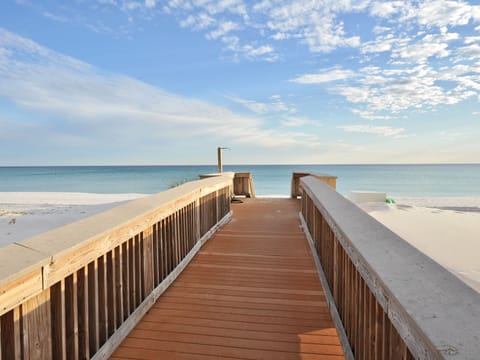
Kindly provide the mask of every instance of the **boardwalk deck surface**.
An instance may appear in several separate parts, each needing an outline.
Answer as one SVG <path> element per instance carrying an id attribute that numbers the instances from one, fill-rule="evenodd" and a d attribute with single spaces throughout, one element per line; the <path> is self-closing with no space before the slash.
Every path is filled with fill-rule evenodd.
<path id="1" fill-rule="evenodd" d="M 208 241 L 186 269 L 157 302 L 115 352 L 110 359 L 266 359 L 279 360 L 286 359 L 312 359 L 337 360 L 345 358 L 337 334 L 326 305 L 325 298 L 308 244 L 298 218 L 299 200 L 283 199 L 248 199 L 243 203 L 233 205 L 234 218 Z"/>

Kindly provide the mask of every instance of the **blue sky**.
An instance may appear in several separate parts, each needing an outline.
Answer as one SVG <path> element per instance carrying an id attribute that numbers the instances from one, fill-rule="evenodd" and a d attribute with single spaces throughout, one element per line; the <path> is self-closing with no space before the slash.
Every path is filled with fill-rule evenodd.
<path id="1" fill-rule="evenodd" d="M 1 0 L 0 8 L 0 165 L 175 164 L 206 164 L 216 162 L 216 146 L 228 146 L 232 150 L 224 155 L 225 162 L 233 164 L 266 163 L 399 163 L 480 162 L 480 5 L 475 1 L 457 1 L 297 0 L 293 1 L 195 0 Z"/>

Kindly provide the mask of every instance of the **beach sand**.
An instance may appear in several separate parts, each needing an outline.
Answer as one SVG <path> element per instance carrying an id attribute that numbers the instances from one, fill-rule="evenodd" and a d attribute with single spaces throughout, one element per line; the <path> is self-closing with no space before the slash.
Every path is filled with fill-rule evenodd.
<path id="1" fill-rule="evenodd" d="M 142 194 L 101 194 L 79 193 L 44 192 L 0 192 L 0 247 L 47 231 L 66 224 L 88 217 L 116 206 L 127 201 L 146 196 Z"/>
<path id="2" fill-rule="evenodd" d="M 428 199 L 414 198 L 395 198 L 397 204 L 377 203 L 363 203 L 357 205 L 419 250 L 446 268 L 474 289 L 480 293 L 480 196 L 471 198 L 432 198 Z"/>
<path id="3" fill-rule="evenodd" d="M 452 272 L 473 288 L 480 292 L 480 197 L 460 198 L 395 198 L 397 204 L 377 203 L 363 203 L 358 206 L 424 253 Z M 127 201 L 144 196 L 144 194 L 99 194 L 77 193 L 33 193 L 29 192 L 15 193 L 0 193 L 0 247 L 101 212 Z"/>

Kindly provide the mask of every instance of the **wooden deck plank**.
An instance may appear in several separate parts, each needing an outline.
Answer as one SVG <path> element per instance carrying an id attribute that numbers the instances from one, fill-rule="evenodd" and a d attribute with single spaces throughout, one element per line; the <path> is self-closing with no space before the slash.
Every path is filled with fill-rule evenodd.
<path id="1" fill-rule="evenodd" d="M 344 358 L 343 351 L 330 315 L 309 248 L 298 219 L 299 200 L 281 199 L 256 199 L 233 205 L 234 217 L 206 244 L 176 281 L 162 296 L 115 352 L 111 359 L 272 359 L 308 359 L 338 360 Z"/>

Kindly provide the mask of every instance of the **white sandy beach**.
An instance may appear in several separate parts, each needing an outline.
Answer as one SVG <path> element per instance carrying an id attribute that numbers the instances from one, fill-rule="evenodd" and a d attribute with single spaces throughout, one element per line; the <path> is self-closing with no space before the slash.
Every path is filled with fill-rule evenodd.
<path id="1" fill-rule="evenodd" d="M 373 217 L 418 249 L 439 263 L 480 293 L 480 197 L 470 197 L 468 198 L 432 198 L 428 199 L 412 198 L 395 198 L 397 204 L 377 203 L 363 203 L 358 205 Z"/>
<path id="2" fill-rule="evenodd" d="M 377 203 L 366 203 L 358 204 L 361 208 L 417 248 L 451 271 L 480 293 L 480 197 L 442 198 L 395 198 L 397 204 Z M 144 194 L 108 194 L 64 193 L 0 192 L 0 247 L 98 213 L 130 200 L 145 196 Z"/>
<path id="3" fill-rule="evenodd" d="M 0 192 L 0 247 L 32 236 L 101 212 L 127 201 L 144 196 L 144 194 L 102 194 L 80 193 L 48 192 Z"/>

